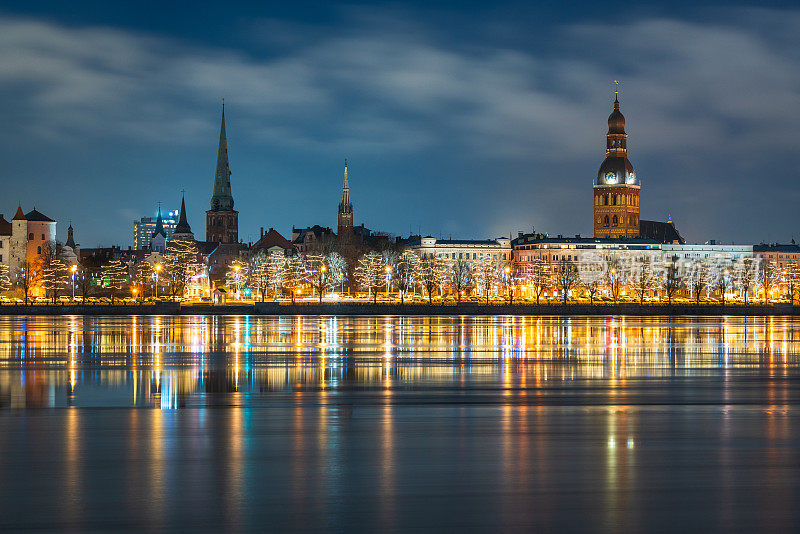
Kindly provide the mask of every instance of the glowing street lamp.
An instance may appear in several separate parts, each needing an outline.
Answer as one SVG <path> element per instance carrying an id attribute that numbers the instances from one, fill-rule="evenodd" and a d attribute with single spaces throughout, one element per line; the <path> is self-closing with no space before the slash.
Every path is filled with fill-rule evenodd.
<path id="1" fill-rule="evenodd" d="M 388 264 L 385 268 L 386 276 L 386 295 L 387 301 L 389 298 L 390 282 L 391 278 L 391 274 L 392 268 Z"/>
<path id="2" fill-rule="evenodd" d="M 154 267 L 155 271 L 156 278 L 155 283 L 155 298 L 157 301 L 158 297 L 158 296 L 159 274 L 162 268 L 162 265 L 157 263 Z"/>
<path id="3" fill-rule="evenodd" d="M 75 280 L 76 272 L 78 267 L 76 264 L 72 264 L 70 268 L 72 281 L 72 299 L 74 302 L 75 298 Z"/>

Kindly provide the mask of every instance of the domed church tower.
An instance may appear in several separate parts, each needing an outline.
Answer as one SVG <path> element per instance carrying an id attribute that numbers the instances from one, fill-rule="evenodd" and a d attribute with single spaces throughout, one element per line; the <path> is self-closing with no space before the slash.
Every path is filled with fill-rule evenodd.
<path id="1" fill-rule="evenodd" d="M 625 119 L 621 112 L 617 93 L 615 93 L 614 109 L 608 119 L 606 157 L 599 170 L 594 185 L 594 236 L 600 238 L 635 238 L 639 236 L 639 207 L 640 185 L 632 165 L 627 157 L 627 135 L 625 131 Z"/>

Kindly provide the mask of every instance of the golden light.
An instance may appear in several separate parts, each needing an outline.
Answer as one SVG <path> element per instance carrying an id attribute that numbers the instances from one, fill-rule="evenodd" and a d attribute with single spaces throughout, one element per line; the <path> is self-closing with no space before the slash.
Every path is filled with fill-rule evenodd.
<path id="1" fill-rule="evenodd" d="M 327 270 L 326 266 L 324 264 L 321 268 L 322 273 L 323 272 L 326 272 Z"/>
<path id="2" fill-rule="evenodd" d="M 138 293 L 138 289 L 136 287 L 132 287 L 131 290 L 134 296 Z"/>
<path id="3" fill-rule="evenodd" d="M 506 274 L 510 273 L 510 267 L 506 265 L 504 270 Z"/>
<path id="4" fill-rule="evenodd" d="M 240 269 L 240 266 L 239 265 L 235 265 L 234 268 L 234 270 L 238 273 Z"/>
<path id="5" fill-rule="evenodd" d="M 387 265 L 385 268 L 385 272 L 388 273 L 390 273 L 392 269 L 391 267 Z"/>
<path id="6" fill-rule="evenodd" d="M 73 264 L 70 268 L 71 272 L 74 273 L 77 271 L 78 266 L 75 264 Z"/>
<path id="7" fill-rule="evenodd" d="M 161 264 L 156 264 L 155 266 L 155 270 L 158 271 L 160 271 L 162 267 Z"/>

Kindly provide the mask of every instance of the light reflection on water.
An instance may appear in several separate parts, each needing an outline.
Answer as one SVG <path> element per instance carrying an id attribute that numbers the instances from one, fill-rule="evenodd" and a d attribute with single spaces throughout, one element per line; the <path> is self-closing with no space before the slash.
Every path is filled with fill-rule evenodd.
<path id="1" fill-rule="evenodd" d="M 239 405 L 270 401 L 269 393 L 306 391 L 318 393 L 317 402 L 326 402 L 328 392 L 381 388 L 389 395 L 399 387 L 415 391 L 486 389 L 502 398 L 525 402 L 554 398 L 553 385 L 566 382 L 584 386 L 597 379 L 611 403 L 625 403 L 630 380 L 678 377 L 725 377 L 729 373 L 755 372 L 768 377 L 787 377 L 797 364 L 800 321 L 792 318 L 731 318 L 529 317 L 332 317 L 181 316 L 103 317 L 64 316 L 60 317 L 0 317 L 0 407 L 95 406 L 147 406 L 165 409 L 216 404 Z M 767 391 L 773 404 L 787 401 L 779 387 Z"/>
<path id="2" fill-rule="evenodd" d="M 348 317 L 3 317 L 0 326 L 0 530 L 145 531 L 499 531 L 792 531 L 800 519 L 800 426 L 796 424 L 800 388 L 797 340 L 800 321 L 790 318 Z"/>

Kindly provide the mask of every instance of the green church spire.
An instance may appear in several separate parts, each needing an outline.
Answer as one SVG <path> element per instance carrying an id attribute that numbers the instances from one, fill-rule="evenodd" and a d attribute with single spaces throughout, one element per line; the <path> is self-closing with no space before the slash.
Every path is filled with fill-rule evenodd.
<path id="1" fill-rule="evenodd" d="M 234 201 L 231 193 L 230 176 L 226 133 L 224 109 L 224 100 L 223 100 L 221 125 L 218 152 L 213 194 L 211 201 L 211 211 L 233 211 L 234 205 Z"/>

